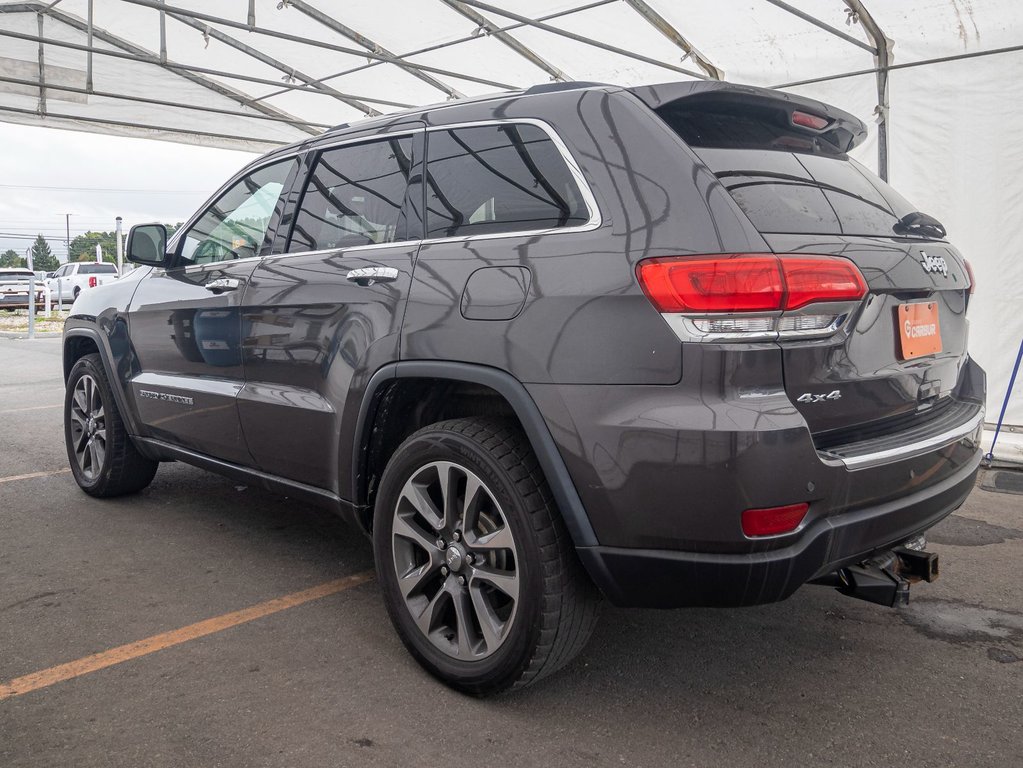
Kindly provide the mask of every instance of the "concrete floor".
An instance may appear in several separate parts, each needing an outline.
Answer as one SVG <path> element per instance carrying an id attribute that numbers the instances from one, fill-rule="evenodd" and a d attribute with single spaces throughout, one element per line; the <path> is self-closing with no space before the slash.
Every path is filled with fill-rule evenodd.
<path id="1" fill-rule="evenodd" d="M 1023 560 L 1023 496 L 976 490 L 961 510 L 932 532 L 933 549 L 942 555 L 942 577 L 936 584 L 916 586 L 908 609 L 892 610 L 854 601 L 821 587 L 806 587 L 785 603 L 743 610 L 626 611 L 608 608 L 590 646 L 572 666 L 532 690 L 484 702 L 452 693 L 424 674 L 403 650 L 388 622 L 374 581 L 108 668 L 0 701 L 0 766 L 480 766 L 811 766 L 1023 766 L 1023 596 L 1015 570 Z M 102 502 L 82 495 L 67 472 L 4 482 L 2 478 L 64 469 L 59 340 L 0 341 L 0 685 L 21 676 L 372 568 L 370 547 L 362 537 L 321 512 L 181 464 L 163 465 L 150 489 L 134 497 Z"/>

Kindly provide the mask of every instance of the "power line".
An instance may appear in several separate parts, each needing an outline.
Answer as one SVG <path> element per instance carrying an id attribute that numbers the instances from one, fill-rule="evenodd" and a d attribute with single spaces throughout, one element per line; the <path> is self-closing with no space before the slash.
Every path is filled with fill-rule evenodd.
<path id="1" fill-rule="evenodd" d="M 166 190 L 144 189 L 110 188 L 55 186 L 0 184 L 0 188 L 41 190 L 64 191 L 80 191 L 141 194 L 165 194 L 176 195 L 209 194 L 211 190 Z"/>

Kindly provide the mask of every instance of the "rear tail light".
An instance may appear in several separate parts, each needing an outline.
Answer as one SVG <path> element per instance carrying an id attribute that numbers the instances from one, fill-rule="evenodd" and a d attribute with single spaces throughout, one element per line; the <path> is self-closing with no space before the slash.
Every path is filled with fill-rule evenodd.
<path id="1" fill-rule="evenodd" d="M 750 509 L 743 511 L 741 518 L 741 524 L 744 535 L 750 537 L 772 536 L 791 532 L 797 529 L 805 517 L 809 507 L 809 503 L 799 503 L 784 506 L 756 509 Z"/>
<path id="2" fill-rule="evenodd" d="M 756 254 L 725 254 L 687 257 L 658 257 L 639 262 L 636 275 L 648 298 L 684 340 L 742 340 L 829 335 L 839 327 L 851 309 L 867 292 L 865 280 L 855 265 L 847 259 L 831 256 Z M 817 312 L 806 308 L 816 304 L 822 305 Z"/>
<path id="3" fill-rule="evenodd" d="M 964 259 L 965 266 L 969 280 L 969 294 L 972 295 L 975 290 L 975 286 L 976 282 L 974 272 L 970 263 L 968 260 Z"/>
<path id="4" fill-rule="evenodd" d="M 93 288 L 97 286 L 97 277 L 95 276 L 90 276 L 88 280 L 88 287 Z"/>

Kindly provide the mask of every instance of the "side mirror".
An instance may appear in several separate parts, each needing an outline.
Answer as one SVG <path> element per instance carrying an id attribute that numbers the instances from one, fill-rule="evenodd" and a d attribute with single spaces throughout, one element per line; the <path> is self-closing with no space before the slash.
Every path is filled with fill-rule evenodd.
<path id="1" fill-rule="evenodd" d="M 144 224 L 134 226 L 130 229 L 127 242 L 126 256 L 129 261 L 147 266 L 166 267 L 169 261 L 166 253 L 167 233 L 166 227 L 161 224 Z"/>

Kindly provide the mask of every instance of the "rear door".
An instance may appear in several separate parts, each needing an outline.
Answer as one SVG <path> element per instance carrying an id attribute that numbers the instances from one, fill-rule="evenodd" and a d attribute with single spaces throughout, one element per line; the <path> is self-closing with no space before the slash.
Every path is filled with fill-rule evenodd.
<path id="1" fill-rule="evenodd" d="M 153 270 L 140 281 L 129 310 L 130 333 L 140 371 L 130 382 L 140 416 L 151 436 L 227 461 L 245 465 L 252 463 L 241 432 L 236 400 L 243 383 L 240 304 L 246 285 L 262 254 L 267 251 L 283 208 L 284 194 L 297 173 L 298 161 L 292 157 L 260 167 L 229 186 L 204 212 L 191 222 L 174 242 L 177 251 L 173 268 Z"/>
<path id="2" fill-rule="evenodd" d="M 245 290 L 243 343 L 246 382 L 239 403 L 243 429 L 254 461 L 268 473 L 337 493 L 340 444 L 347 438 L 340 433 L 345 408 L 358 410 L 360 393 L 376 369 L 399 358 L 399 333 L 413 267 L 421 237 L 421 184 L 413 183 L 422 154 L 422 130 L 405 129 L 385 136 L 354 140 L 308 153 L 309 174 L 286 236 L 285 252 L 262 259 Z"/>

